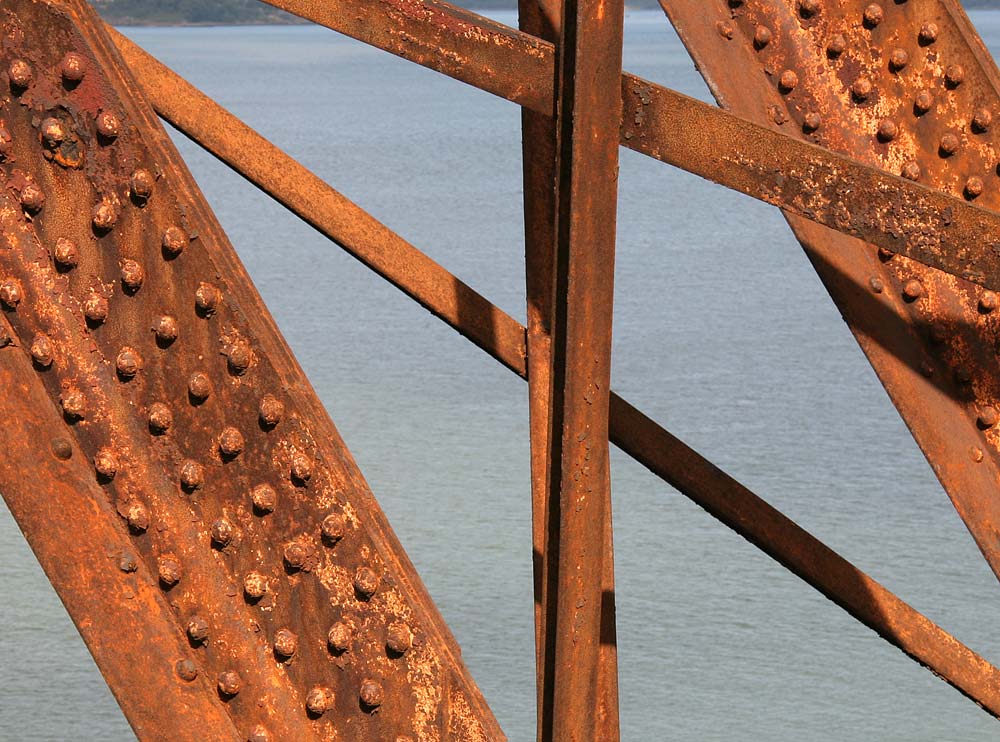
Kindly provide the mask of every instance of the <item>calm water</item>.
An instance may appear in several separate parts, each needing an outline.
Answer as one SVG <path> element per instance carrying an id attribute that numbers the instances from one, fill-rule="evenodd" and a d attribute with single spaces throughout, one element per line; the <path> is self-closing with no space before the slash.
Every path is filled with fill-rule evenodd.
<path id="1" fill-rule="evenodd" d="M 994 662 L 1000 661 L 1000 590 L 777 211 L 630 152 L 622 151 L 614 383 L 618 391 Z M 512 741 L 533 739 L 534 717 L 526 385 L 184 140 L 181 149 L 462 646 L 466 660 Z M 997 739 L 997 723 L 616 450 L 613 465 L 623 735 L 628 740 L 830 740 L 971 741 Z M 129 30 L 131 36 L 516 317 L 524 315 L 518 109 L 505 102 L 317 28 Z M 70 621 L 5 509 L 0 512 L 0 740 L 127 740 L 134 739 Z M 707 91 L 661 13 L 631 13 L 626 24 L 626 68 L 702 98 Z M 1000 52 L 1000 12 L 973 16 L 995 53 Z"/>

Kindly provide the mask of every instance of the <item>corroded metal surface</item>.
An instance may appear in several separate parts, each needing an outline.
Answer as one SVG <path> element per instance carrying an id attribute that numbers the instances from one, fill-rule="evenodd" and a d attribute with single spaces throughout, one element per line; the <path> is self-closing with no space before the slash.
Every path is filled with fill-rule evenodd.
<path id="1" fill-rule="evenodd" d="M 3 32 L 0 125 L 0 266 L 2 415 L 15 423 L 3 427 L 0 479 L 4 496 L 141 739 L 368 740 L 503 739 L 501 732 L 460 660 L 457 648 L 343 444 L 281 338 L 220 228 L 89 7 L 81 1 L 17 1 L 0 7 Z"/>
<path id="2" fill-rule="evenodd" d="M 998 154 L 992 118 L 1000 112 L 997 71 L 958 3 L 930 0 L 884 3 L 718 2 L 709 4 L 672 0 L 665 7 L 722 105 L 763 124 L 990 208 L 1000 208 Z M 793 229 L 995 573 L 1000 574 L 1000 438 L 996 428 L 1000 393 L 998 302 L 994 292 L 828 230 L 789 214 Z M 781 77 L 796 76 L 794 87 L 782 87 Z"/>

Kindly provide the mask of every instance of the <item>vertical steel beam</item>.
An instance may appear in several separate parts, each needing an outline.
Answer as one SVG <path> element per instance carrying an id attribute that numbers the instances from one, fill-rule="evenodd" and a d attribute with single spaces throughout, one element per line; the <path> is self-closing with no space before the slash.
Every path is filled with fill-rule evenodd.
<path id="1" fill-rule="evenodd" d="M 614 638 L 602 630 L 606 622 L 613 622 L 613 592 L 606 592 L 604 574 L 614 569 L 608 534 L 610 526 L 610 488 L 608 428 L 618 156 L 617 132 L 621 115 L 620 81 L 622 48 L 623 4 L 606 0 L 564 0 L 558 34 L 555 109 L 555 174 L 551 301 L 551 342 L 549 416 L 547 443 L 549 525 L 545 549 L 555 560 L 548 559 L 547 588 L 555 587 L 555 595 L 546 594 L 544 625 L 554 625 L 553 664 L 545 663 L 543 687 L 551 696 L 551 729 L 540 726 L 542 738 L 571 742 L 618 739 L 614 654 L 601 649 Z"/>

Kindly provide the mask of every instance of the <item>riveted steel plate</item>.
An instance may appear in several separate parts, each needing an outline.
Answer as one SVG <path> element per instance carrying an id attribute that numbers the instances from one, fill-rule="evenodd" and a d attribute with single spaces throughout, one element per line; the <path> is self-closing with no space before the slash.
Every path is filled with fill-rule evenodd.
<path id="1" fill-rule="evenodd" d="M 460 659 L 460 653 L 339 436 L 280 335 L 216 220 L 89 6 L 81 0 L 16 0 L 0 6 L 0 306 L 0 414 L 9 424 L 0 427 L 0 489 L 141 740 L 484 740 L 504 737 Z"/>

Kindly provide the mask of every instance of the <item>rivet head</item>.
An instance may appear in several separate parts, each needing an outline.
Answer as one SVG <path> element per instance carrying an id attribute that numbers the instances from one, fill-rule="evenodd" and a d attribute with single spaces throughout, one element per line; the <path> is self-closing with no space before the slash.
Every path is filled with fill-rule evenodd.
<path id="1" fill-rule="evenodd" d="M 19 198 L 22 206 L 27 212 L 34 214 L 38 212 L 43 208 L 46 198 L 44 193 L 40 187 L 32 182 L 27 184 L 21 189 Z"/>
<path id="2" fill-rule="evenodd" d="M 270 394 L 265 394 L 262 398 L 259 404 L 259 419 L 262 426 L 269 429 L 275 427 L 280 421 L 284 414 L 284 405 L 282 401 Z"/>
<path id="3" fill-rule="evenodd" d="M 150 523 L 150 516 L 147 508 L 142 502 L 133 502 L 128 505 L 125 516 L 130 529 L 134 532 L 139 533 L 145 532 L 148 528 Z"/>
<path id="4" fill-rule="evenodd" d="M 778 83 L 779 90 L 785 93 L 791 92 L 798 85 L 798 76 L 796 72 L 792 70 L 785 70 L 780 75 Z"/>
<path id="5" fill-rule="evenodd" d="M 157 319 L 154 327 L 154 331 L 158 344 L 163 345 L 168 345 L 174 342 L 177 338 L 179 334 L 179 329 L 178 324 L 175 318 L 169 315 L 163 315 Z"/>
<path id="6" fill-rule="evenodd" d="M 851 88 L 851 95 L 855 101 L 862 102 L 868 99 L 872 92 L 873 88 L 872 82 L 866 77 L 859 77 L 853 84 Z"/>
<path id="7" fill-rule="evenodd" d="M 211 395 L 212 389 L 212 384 L 206 373 L 198 371 L 192 374 L 188 382 L 188 392 L 190 397 L 197 401 L 204 401 Z"/>
<path id="8" fill-rule="evenodd" d="M 59 237 L 56 242 L 53 252 L 53 258 L 58 266 L 63 269 L 70 269 L 76 267 L 79 261 L 79 251 L 76 243 L 72 240 L 64 237 Z"/>
<path id="9" fill-rule="evenodd" d="M 49 148 L 56 148 L 66 139 L 66 133 L 61 121 L 54 117 L 50 117 L 43 120 L 40 126 L 40 131 L 43 142 Z"/>
<path id="10" fill-rule="evenodd" d="M 353 580 L 353 584 L 357 597 L 363 600 L 368 600 L 374 595 L 378 588 L 380 580 L 374 571 L 367 567 L 360 567 L 357 571 Z"/>
<path id="11" fill-rule="evenodd" d="M 986 289 L 980 296 L 978 304 L 979 311 L 984 314 L 989 314 L 996 310 L 998 305 L 998 297 L 996 293 Z"/>
<path id="12" fill-rule="evenodd" d="M 73 448 L 70 440 L 63 437 L 57 437 L 52 440 L 50 446 L 52 452 L 55 457 L 60 460 L 69 460 L 73 454 Z"/>
<path id="13" fill-rule="evenodd" d="M 820 4 L 819 0 L 799 0 L 798 5 L 800 14 L 805 17 L 811 17 L 820 11 Z"/>
<path id="14" fill-rule="evenodd" d="M 275 491 L 269 484 L 260 484 L 253 488 L 251 495 L 251 499 L 254 509 L 257 514 L 267 514 L 273 511 L 276 505 L 277 496 Z"/>
<path id="15" fill-rule="evenodd" d="M 393 622 L 388 628 L 386 638 L 386 646 L 390 654 L 396 656 L 400 656 L 406 653 L 412 647 L 413 635 L 411 630 L 405 623 L 399 622 Z"/>
<path id="16" fill-rule="evenodd" d="M 164 232 L 162 239 L 162 249 L 169 257 L 175 257 L 181 254 L 187 245 L 188 241 L 187 236 L 183 230 L 176 226 L 169 226 Z"/>
<path id="17" fill-rule="evenodd" d="M 890 69 L 897 72 L 905 68 L 909 61 L 909 56 L 905 49 L 896 48 L 892 51 L 889 58 L 889 63 Z"/>
<path id="18" fill-rule="evenodd" d="M 843 54 L 847 48 L 847 42 L 845 37 L 841 34 L 834 34 L 830 39 L 827 45 L 827 54 L 829 57 L 836 58 Z"/>
<path id="19" fill-rule="evenodd" d="M 971 176 L 966 182 L 963 191 L 966 198 L 970 200 L 973 200 L 982 194 L 984 187 L 984 182 L 982 178 L 978 176 Z"/>
<path id="20" fill-rule="evenodd" d="M 896 123 L 890 119 L 884 119 L 879 123 L 877 134 L 879 140 L 883 142 L 888 142 L 894 140 L 898 134 L 898 127 Z"/>
<path id="21" fill-rule="evenodd" d="M 13 342 L 13 338 L 9 329 L 6 323 L 0 322 L 0 349 L 10 346 Z"/>
<path id="22" fill-rule="evenodd" d="M 216 545 L 222 547 L 228 546 L 233 540 L 235 534 L 235 530 L 231 522 L 225 518 L 219 518 L 212 523 L 210 533 L 212 542 Z"/>
<path id="23" fill-rule="evenodd" d="M 139 168 L 133 172 L 130 178 L 130 191 L 133 198 L 139 201 L 144 202 L 148 200 L 152 195 L 155 183 L 155 178 L 149 170 L 143 168 Z"/>
<path id="24" fill-rule="evenodd" d="M 939 154 L 944 157 L 950 156 L 956 153 L 959 148 L 960 144 L 958 137 L 952 133 L 946 133 L 941 138 L 939 144 Z"/>
<path id="25" fill-rule="evenodd" d="M 198 672 L 197 666 L 191 659 L 183 659 L 176 662 L 175 667 L 175 672 L 180 679 L 185 682 L 192 682 L 197 678 Z"/>
<path id="26" fill-rule="evenodd" d="M 9 156 L 13 148 L 13 139 L 8 129 L 0 125 L 0 160 L 4 160 Z"/>
<path id="27" fill-rule="evenodd" d="M 717 24 L 717 29 L 720 35 L 727 40 L 731 40 L 734 36 L 734 29 L 731 23 L 727 21 L 719 21 Z"/>
<path id="28" fill-rule="evenodd" d="M 984 457 L 984 453 L 980 448 L 976 447 L 970 447 L 970 456 L 974 462 L 979 463 L 983 461 Z"/>
<path id="29" fill-rule="evenodd" d="M 333 692 L 327 688 L 320 686 L 315 686 L 309 690 L 305 700 L 306 708 L 309 714 L 315 717 L 321 716 L 331 709 L 333 705 L 334 697 Z"/>
<path id="30" fill-rule="evenodd" d="M 869 284 L 872 291 L 877 294 L 881 294 L 884 289 L 884 283 L 880 278 L 876 276 L 872 276 L 869 280 Z"/>
<path id="31" fill-rule="evenodd" d="M 297 538 L 287 543 L 284 548 L 283 554 L 285 562 L 289 568 L 299 570 L 305 570 L 311 567 L 311 563 L 314 558 L 314 553 L 310 544 L 302 538 Z"/>
<path id="32" fill-rule="evenodd" d="M 238 694 L 242 687 L 242 680 L 239 674 L 234 671 L 225 671 L 219 675 L 217 684 L 220 694 L 226 697 L 232 697 Z"/>
<path id="33" fill-rule="evenodd" d="M 914 109 L 917 115 L 922 115 L 929 111 L 934 106 L 934 98 L 931 92 L 927 90 L 923 90 L 919 92 L 914 100 Z"/>
<path id="34" fill-rule="evenodd" d="M 117 474 L 119 467 L 119 462 L 117 457 L 113 451 L 109 448 L 101 448 L 96 454 L 94 460 L 95 471 L 103 480 L 108 481 L 112 480 Z"/>
<path id="35" fill-rule="evenodd" d="M 772 32 L 767 26 L 761 25 L 756 25 L 753 41 L 754 45 L 757 49 L 762 49 L 768 45 L 772 38 Z"/>
<path id="36" fill-rule="evenodd" d="M 111 203 L 107 201 L 102 201 L 93 208 L 92 215 L 92 221 L 94 229 L 100 232 L 106 232 L 111 230 L 117 222 L 118 216 L 117 208 Z"/>
<path id="37" fill-rule="evenodd" d="M 927 22 L 922 25 L 919 31 L 918 38 L 920 43 L 923 45 L 934 43 L 937 39 L 939 31 L 937 24 L 931 22 Z"/>
<path id="38" fill-rule="evenodd" d="M 965 71 L 961 64 L 950 64 L 945 71 L 945 78 L 946 84 L 950 87 L 957 87 L 965 80 Z"/>
<path id="39" fill-rule="evenodd" d="M 865 25 L 870 28 L 878 26 L 884 19 L 884 11 L 880 4 L 872 3 L 865 8 L 863 15 L 863 20 Z"/>
<path id="40" fill-rule="evenodd" d="M 30 354 L 35 365 L 41 368 L 49 368 L 53 362 L 53 350 L 51 340 L 45 334 L 39 334 L 34 336 L 30 348 Z"/>
<path id="41" fill-rule="evenodd" d="M 289 629 L 283 628 L 276 631 L 273 643 L 273 647 L 275 654 L 281 657 L 289 658 L 295 655 L 298 647 L 298 636 Z"/>
<path id="42" fill-rule="evenodd" d="M 235 458 L 243 451 L 245 443 L 243 434 L 234 427 L 231 426 L 224 429 L 220 435 L 218 443 L 219 450 L 223 457 L 228 458 Z"/>
<path id="43" fill-rule="evenodd" d="M 903 295 L 906 300 L 911 301 L 915 301 L 924 295 L 924 289 L 922 283 L 916 279 L 911 279 L 904 284 L 903 291 Z"/>
<path id="44" fill-rule="evenodd" d="M 126 346 L 121 349 L 116 359 L 116 370 L 118 375 L 124 379 L 129 379 L 133 378 L 138 374 L 142 367 L 142 359 L 138 352 L 133 348 Z"/>
<path id="45" fill-rule="evenodd" d="M 23 299 L 23 291 L 21 283 L 17 279 L 9 278 L 0 283 L 0 301 L 6 309 L 16 309 Z"/>
<path id="46" fill-rule="evenodd" d="M 268 590 L 268 581 L 265 576 L 257 572 L 250 572 L 245 577 L 243 583 L 244 594 L 249 599 L 254 601 L 259 600 L 265 596 Z"/>
<path id="47" fill-rule="evenodd" d="M 134 554 L 123 550 L 119 558 L 119 568 L 122 572 L 129 573 L 133 573 L 137 571 L 138 567 L 138 561 Z"/>
<path id="48" fill-rule="evenodd" d="M 190 640 L 197 644 L 203 643 L 208 639 L 210 630 L 207 621 L 200 616 L 195 615 L 189 621 L 186 628 L 186 632 Z"/>
<path id="49" fill-rule="evenodd" d="M 31 66 L 25 61 L 21 59 L 15 59 L 10 62 L 7 71 L 9 80 L 11 85 L 18 89 L 25 89 L 31 84 L 33 77 L 33 72 Z"/>
<path id="50" fill-rule="evenodd" d="M 75 84 L 80 82 L 84 79 L 86 71 L 86 62 L 82 55 L 75 52 L 69 52 L 64 57 L 61 63 L 60 68 L 61 75 L 64 81 L 68 83 Z"/>
<path id="51" fill-rule="evenodd" d="M 188 459 L 183 462 L 179 471 L 179 481 L 182 488 L 186 491 L 191 492 L 203 486 L 205 479 L 205 471 L 203 466 L 199 463 L 193 460 Z"/>
<path id="52" fill-rule="evenodd" d="M 86 398 L 80 390 L 75 388 L 69 388 L 61 394 L 60 401 L 63 411 L 64 416 L 69 420 L 80 420 L 84 418 L 87 409 Z"/>
<path id="53" fill-rule="evenodd" d="M 816 132 L 820 127 L 822 123 L 821 115 L 817 112 L 813 111 L 809 111 L 804 115 L 803 122 L 803 130 L 808 133 Z"/>
<path id="54" fill-rule="evenodd" d="M 909 160 L 903 166 L 901 172 L 901 176 L 909 180 L 916 181 L 921 177 L 921 169 L 919 164 L 913 160 Z"/>
<path id="55" fill-rule="evenodd" d="M 178 559 L 175 556 L 167 554 L 160 557 L 157 562 L 158 576 L 161 583 L 167 587 L 173 587 L 181 580 L 183 573 L 182 567 Z"/>
<path id="56" fill-rule="evenodd" d="M 247 742 L 271 742 L 271 736 L 265 727 L 261 725 L 257 725 L 251 731 L 247 739 Z"/>
<path id="57" fill-rule="evenodd" d="M 173 421 L 172 413 L 169 407 L 165 404 L 157 402 L 152 404 L 149 409 L 148 416 L 148 424 L 151 431 L 155 434 L 164 434 L 171 428 Z"/>
<path id="58" fill-rule="evenodd" d="M 297 482 L 304 483 L 308 481 L 312 475 L 312 458 L 304 453 L 295 453 L 292 458 L 290 472 L 292 479 Z"/>
<path id="59" fill-rule="evenodd" d="M 196 291 L 195 296 L 196 309 L 200 315 L 205 316 L 209 315 L 215 312 L 221 300 L 221 293 L 218 288 L 208 283 L 202 282 Z"/>
<path id="60" fill-rule="evenodd" d="M 335 544 L 341 540 L 346 534 L 346 522 L 342 514 L 336 513 L 331 513 L 324 518 L 321 525 L 321 534 L 325 543 L 330 544 Z"/>
<path id="61" fill-rule="evenodd" d="M 986 406 L 980 409 L 977 419 L 977 423 L 980 428 L 985 430 L 996 426 L 1000 419 L 997 409 L 991 406 Z"/>
<path id="62" fill-rule="evenodd" d="M 330 648 L 336 653 L 340 654 L 346 652 L 350 647 L 352 639 L 353 633 L 349 626 L 342 622 L 337 622 L 331 626 L 328 632 L 327 641 Z"/>
<path id="63" fill-rule="evenodd" d="M 972 119 L 971 126 L 972 130 L 977 133 L 983 133 L 989 130 L 992 123 L 992 119 L 993 115 L 989 109 L 983 108 L 977 111 Z"/>
<path id="64" fill-rule="evenodd" d="M 242 340 L 236 340 L 230 344 L 226 350 L 227 356 L 227 363 L 229 371 L 234 375 L 241 375 L 245 373 L 251 364 L 252 360 L 252 352 L 248 343 Z"/>
<path id="65" fill-rule="evenodd" d="M 84 301 L 83 308 L 84 314 L 86 318 L 90 323 L 95 325 L 103 323 L 107 318 L 109 314 L 109 303 L 107 298 L 95 292 L 91 292 Z"/>
<path id="66" fill-rule="evenodd" d="M 122 284 L 126 291 L 133 294 L 140 289 L 144 281 L 144 270 L 141 264 L 132 259 L 127 259 L 122 261 L 121 266 L 121 276 Z"/>
<path id="67" fill-rule="evenodd" d="M 98 134 L 105 140 L 114 140 L 119 136 L 121 129 L 121 125 L 117 116 L 113 113 L 109 111 L 103 111 L 97 115 L 96 124 Z"/>
<path id="68" fill-rule="evenodd" d="M 366 679 L 362 683 L 359 694 L 359 699 L 363 707 L 369 710 L 375 709 L 382 705 L 384 698 L 384 692 L 380 683 L 370 679 Z"/>

